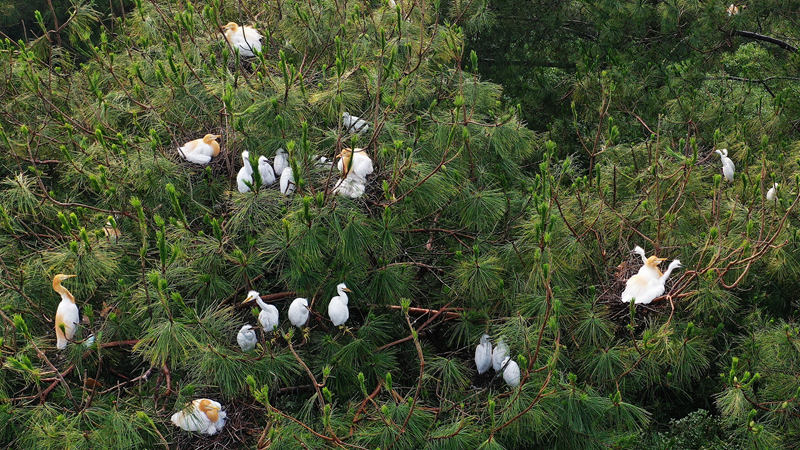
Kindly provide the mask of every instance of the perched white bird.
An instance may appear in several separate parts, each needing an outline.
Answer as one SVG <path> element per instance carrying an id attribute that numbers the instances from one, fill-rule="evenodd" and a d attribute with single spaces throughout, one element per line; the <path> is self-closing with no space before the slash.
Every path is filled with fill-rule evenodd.
<path id="1" fill-rule="evenodd" d="M 520 369 L 517 363 L 509 357 L 506 357 L 503 362 L 501 366 L 506 367 L 503 371 L 503 378 L 506 383 L 510 386 L 515 387 L 519 385 L 520 381 Z"/>
<path id="2" fill-rule="evenodd" d="M 296 191 L 296 186 L 292 168 L 287 166 L 282 172 L 280 180 L 280 191 L 283 195 L 287 196 L 292 194 Z"/>
<path id="3" fill-rule="evenodd" d="M 779 186 L 778 182 L 773 184 L 773 185 L 768 191 L 766 195 L 766 199 L 771 202 L 775 200 L 777 196 L 777 190 Z"/>
<path id="4" fill-rule="evenodd" d="M 721 158 L 723 175 L 728 182 L 733 182 L 735 170 L 735 166 L 732 160 L 728 156 L 728 150 L 726 149 L 715 150 L 719 154 Z"/>
<path id="5" fill-rule="evenodd" d="M 244 304 L 249 302 L 255 300 L 261 310 L 259 314 L 258 319 L 263 328 L 264 332 L 272 332 L 279 326 L 279 311 L 274 305 L 268 304 L 262 301 L 259 292 L 252 290 L 248 292 L 248 293 L 246 298 L 243 303 Z"/>
<path id="6" fill-rule="evenodd" d="M 346 131 L 350 132 L 361 133 L 368 131 L 369 127 L 368 123 L 362 119 L 357 116 L 351 115 L 347 112 L 343 112 L 342 116 L 343 120 L 343 125 Z"/>
<path id="7" fill-rule="evenodd" d="M 374 171 L 372 161 L 364 149 L 357 148 L 353 150 L 349 148 L 344 148 L 341 153 L 337 166 L 342 173 L 342 176 L 334 188 L 334 193 L 352 198 L 357 198 L 364 194 L 367 182 L 366 177 Z"/>
<path id="8" fill-rule="evenodd" d="M 243 326 L 242 327 L 237 334 L 237 342 L 243 352 L 248 352 L 254 349 L 256 345 L 257 341 L 256 334 L 252 326 L 248 324 Z"/>
<path id="9" fill-rule="evenodd" d="M 727 11 L 728 16 L 738 15 L 739 13 L 739 9 L 736 5 L 732 4 L 730 4 L 726 11 Z"/>
<path id="10" fill-rule="evenodd" d="M 250 188 L 253 184 L 253 169 L 249 160 L 249 151 L 243 151 L 241 155 L 242 157 L 243 165 L 238 172 L 237 177 L 237 188 L 240 193 L 245 193 L 250 191 Z"/>
<path id="11" fill-rule="evenodd" d="M 261 177 L 262 182 L 262 186 L 267 186 L 272 184 L 276 181 L 276 176 L 274 171 L 267 158 L 263 155 L 258 158 L 258 170 Z"/>
<path id="12" fill-rule="evenodd" d="M 258 31 L 249 26 L 240 26 L 234 22 L 230 22 L 223 27 L 225 38 L 234 50 L 238 49 L 241 56 L 246 57 L 252 57 L 257 52 L 261 51 L 262 46 L 261 41 L 262 37 Z"/>
<path id="13" fill-rule="evenodd" d="M 495 371 L 501 370 L 503 362 L 508 355 L 508 348 L 502 338 L 497 343 L 492 352 L 492 366 Z"/>
<path id="14" fill-rule="evenodd" d="M 55 329 L 57 340 L 57 349 L 66 349 L 69 340 L 72 340 L 76 332 L 79 321 L 79 310 L 75 302 L 74 297 L 71 292 L 61 285 L 61 282 L 69 278 L 75 277 L 76 275 L 57 274 L 53 279 L 52 286 L 55 291 L 61 296 L 61 301 L 58 306 L 55 318 Z"/>
<path id="15" fill-rule="evenodd" d="M 193 140 L 188 142 L 179 148 L 179 154 L 185 159 L 190 162 L 201 165 L 206 165 L 211 161 L 212 157 L 218 156 L 220 151 L 220 145 L 216 141 L 221 135 L 206 134 L 203 138 Z"/>
<path id="16" fill-rule="evenodd" d="M 288 156 L 287 152 L 283 148 L 279 148 L 276 153 L 274 160 L 274 171 L 276 176 L 281 176 L 285 168 L 289 167 Z"/>
<path id="17" fill-rule="evenodd" d="M 179 411 L 172 415 L 171 420 L 173 424 L 186 431 L 194 432 L 198 432 L 205 435 L 214 435 L 224 427 L 227 414 L 222 410 L 219 402 L 204 398 L 194 400 L 186 409 Z"/>
<path id="18" fill-rule="evenodd" d="M 636 275 L 642 275 L 652 279 L 660 277 L 662 273 L 658 267 L 659 264 L 667 258 L 659 258 L 654 255 L 646 258 L 645 251 L 637 245 L 632 252 L 640 255 L 643 263 Z"/>
<path id="19" fill-rule="evenodd" d="M 339 283 L 337 287 L 338 296 L 331 297 L 328 307 L 328 313 L 331 320 L 335 326 L 339 326 L 344 325 L 349 318 L 348 299 L 347 292 L 353 292 L 346 287 L 345 283 Z"/>
<path id="20" fill-rule="evenodd" d="M 673 270 L 682 267 L 679 260 L 673 260 L 668 267 L 667 271 L 663 273 L 660 277 L 654 279 L 646 276 L 634 275 L 626 282 L 626 287 L 621 296 L 621 301 L 627 303 L 634 299 L 636 304 L 647 304 L 664 293 L 665 289 L 665 283 Z"/>
<path id="21" fill-rule="evenodd" d="M 306 298 L 296 298 L 291 304 L 289 308 L 288 314 L 290 322 L 295 326 L 299 328 L 303 327 L 307 322 L 309 317 L 308 302 Z"/>
<path id="22" fill-rule="evenodd" d="M 485 334 L 481 337 L 479 345 L 475 348 L 475 363 L 479 374 L 485 373 L 492 365 L 492 347 L 489 335 Z"/>

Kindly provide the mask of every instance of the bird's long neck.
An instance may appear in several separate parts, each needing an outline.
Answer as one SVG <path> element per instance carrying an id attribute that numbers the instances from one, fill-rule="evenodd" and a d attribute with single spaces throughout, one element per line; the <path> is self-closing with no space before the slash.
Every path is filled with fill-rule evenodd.
<path id="1" fill-rule="evenodd" d="M 339 296 L 344 303 L 347 304 L 349 299 L 346 293 L 342 288 L 338 288 L 337 291 Z"/>
<path id="2" fill-rule="evenodd" d="M 670 265 L 667 270 L 667 271 L 663 273 L 663 274 L 660 278 L 660 280 L 663 284 L 667 280 L 671 273 L 675 268 L 675 266 L 671 265 Z"/>
<path id="3" fill-rule="evenodd" d="M 242 154 L 243 166 L 248 174 L 253 172 L 252 167 L 249 160 L 249 156 L 243 155 Z"/>
<path id="4" fill-rule="evenodd" d="M 259 297 L 261 296 L 256 296 L 256 298 L 255 298 L 257 303 L 262 310 L 266 310 L 267 308 L 267 304 Z"/>
<path id="5" fill-rule="evenodd" d="M 62 300 L 68 300 L 75 305 L 75 301 L 74 297 L 69 290 L 62 286 L 60 281 L 54 281 L 53 286 L 54 290 L 61 295 Z"/>

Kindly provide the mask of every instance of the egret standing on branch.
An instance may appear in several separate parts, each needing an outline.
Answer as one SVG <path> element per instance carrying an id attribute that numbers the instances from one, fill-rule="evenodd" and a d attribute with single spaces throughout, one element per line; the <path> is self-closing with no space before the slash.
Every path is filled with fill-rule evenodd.
<path id="1" fill-rule="evenodd" d="M 223 28 L 225 38 L 234 50 L 238 49 L 241 56 L 246 57 L 251 57 L 255 55 L 255 52 L 260 52 L 262 47 L 261 42 L 262 37 L 258 31 L 249 26 L 240 26 L 234 22 L 228 22 Z"/>
<path id="2" fill-rule="evenodd" d="M 179 148 L 179 154 L 185 159 L 190 162 L 201 165 L 205 165 L 209 164 L 212 158 L 218 156 L 220 152 L 220 145 L 216 141 L 221 135 L 206 134 L 203 138 L 193 140 L 188 142 L 183 146 Z"/>
<path id="3" fill-rule="evenodd" d="M 334 326 L 343 326 L 349 318 L 348 299 L 347 292 L 353 292 L 346 287 L 345 283 L 339 283 L 337 287 L 338 296 L 334 296 L 330 301 L 328 307 L 328 314 Z"/>
<path id="4" fill-rule="evenodd" d="M 301 328 L 306 325 L 309 317 L 308 302 L 307 298 L 296 298 L 291 304 L 289 308 L 288 314 L 291 324 L 297 327 Z"/>
<path id="5" fill-rule="evenodd" d="M 73 339 L 79 322 L 79 311 L 74 298 L 70 291 L 61 285 L 62 281 L 77 276 L 73 275 L 57 274 L 53 279 L 52 285 L 54 290 L 61 296 L 61 301 L 58 306 L 55 318 L 55 329 L 57 340 L 57 349 L 65 349 L 69 341 Z"/>
<path id="6" fill-rule="evenodd" d="M 720 155 L 722 164 L 722 168 L 723 174 L 725 178 L 728 182 L 733 182 L 735 170 L 735 166 L 732 160 L 728 156 L 728 149 L 720 149 L 715 151 Z"/>
<path id="7" fill-rule="evenodd" d="M 274 331 L 279 326 L 279 311 L 274 305 L 268 304 L 262 301 L 259 292 L 251 290 L 242 304 L 245 304 L 251 301 L 255 300 L 261 310 L 259 314 L 258 319 L 265 333 Z"/>

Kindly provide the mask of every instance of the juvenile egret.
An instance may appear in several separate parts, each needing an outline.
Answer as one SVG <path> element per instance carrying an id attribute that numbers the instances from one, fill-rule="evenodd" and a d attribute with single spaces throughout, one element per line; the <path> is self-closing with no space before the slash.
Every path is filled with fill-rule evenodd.
<path id="1" fill-rule="evenodd" d="M 508 355 L 508 348 L 502 338 L 497 343 L 492 352 L 492 366 L 495 371 L 501 370 L 503 362 Z"/>
<path id="2" fill-rule="evenodd" d="M 342 116 L 343 120 L 343 126 L 347 132 L 363 133 L 368 131 L 369 127 L 368 123 L 362 119 L 357 116 L 351 115 L 347 112 L 343 112 Z"/>
<path id="3" fill-rule="evenodd" d="M 665 289 L 665 283 L 673 270 L 682 267 L 679 260 L 673 260 L 668 267 L 667 271 L 657 278 L 649 278 L 645 276 L 635 275 L 627 281 L 626 287 L 621 296 L 621 301 L 627 303 L 634 299 L 636 304 L 647 304 L 664 293 Z"/>
<path id="4" fill-rule="evenodd" d="M 739 9 L 736 5 L 732 4 L 730 4 L 727 9 L 727 12 L 728 16 L 738 15 L 739 13 Z"/>
<path id="5" fill-rule="evenodd" d="M 196 432 L 210 436 L 215 434 L 224 427 L 227 414 L 222 410 L 219 402 L 204 398 L 194 400 L 186 409 L 179 411 L 172 415 L 171 420 L 172 423 L 185 431 Z"/>
<path id="6" fill-rule="evenodd" d="M 248 352 L 254 349 L 256 345 L 257 341 L 256 334 L 252 326 L 248 324 L 243 326 L 242 327 L 237 334 L 237 342 L 243 352 Z"/>
<path id="7" fill-rule="evenodd" d="M 190 162 L 201 165 L 206 165 L 211 161 L 212 157 L 218 156 L 220 149 L 219 143 L 215 142 L 221 135 L 206 134 L 203 138 L 193 140 L 188 142 L 179 148 L 179 154 L 185 159 Z"/>
<path id="8" fill-rule="evenodd" d="M 79 322 L 79 311 L 74 298 L 70 291 L 61 285 L 62 281 L 77 276 L 73 275 L 58 274 L 53 278 L 52 287 L 61 297 L 61 301 L 58 306 L 55 318 L 55 329 L 57 340 L 57 349 L 66 349 L 68 341 L 73 339 Z"/>
<path id="9" fill-rule="evenodd" d="M 301 328 L 307 323 L 309 317 L 308 302 L 306 298 L 296 298 L 291 304 L 289 308 L 288 314 L 290 322 L 296 327 Z"/>
<path id="10" fill-rule="evenodd" d="M 777 190 L 779 186 L 779 184 L 777 183 L 773 183 L 773 185 L 768 191 L 766 195 L 766 199 L 771 202 L 775 200 L 777 196 Z"/>
<path id="11" fill-rule="evenodd" d="M 335 326 L 342 326 L 349 319 L 348 299 L 347 292 L 353 292 L 346 287 L 345 283 L 339 283 L 337 287 L 338 296 L 334 296 L 330 301 L 328 307 L 328 313 L 331 320 Z"/>
<path id="12" fill-rule="evenodd" d="M 722 168 L 723 174 L 725 178 L 728 182 L 733 182 L 735 170 L 735 166 L 732 160 L 728 156 L 728 149 L 720 149 L 715 151 L 720 155 L 722 164 Z"/>
<path id="13" fill-rule="evenodd" d="M 508 357 L 506 357 L 502 365 L 506 367 L 503 372 L 503 378 L 506 383 L 510 386 L 515 387 L 519 385 L 520 381 L 520 369 L 517 363 L 513 360 Z"/>
<path id="14" fill-rule="evenodd" d="M 274 171 L 277 176 L 281 176 L 285 168 L 289 167 L 288 158 L 288 154 L 283 148 L 279 148 L 276 153 L 274 160 Z"/>
<path id="15" fill-rule="evenodd" d="M 296 191 L 296 186 L 292 168 L 287 166 L 282 172 L 280 180 L 280 191 L 283 195 L 287 196 L 292 194 Z"/>
<path id="16" fill-rule="evenodd" d="M 272 184 L 276 181 L 276 176 L 274 171 L 267 158 L 263 155 L 258 158 L 258 170 L 262 180 L 262 186 L 267 186 Z"/>
<path id="17" fill-rule="evenodd" d="M 646 258 L 645 251 L 637 245 L 632 252 L 640 255 L 643 262 L 643 266 L 641 266 L 637 274 L 638 275 L 642 275 L 652 279 L 660 277 L 662 273 L 658 267 L 659 264 L 667 258 L 659 258 L 654 255 Z"/>
<path id="18" fill-rule="evenodd" d="M 479 374 L 485 373 L 492 365 L 492 347 L 489 335 L 485 334 L 481 337 L 479 345 L 475 348 L 475 363 Z"/>
<path id="19" fill-rule="evenodd" d="M 259 314 L 258 319 L 263 328 L 264 332 L 272 332 L 279 326 L 279 311 L 274 305 L 268 304 L 262 301 L 260 294 L 256 291 L 252 290 L 248 292 L 246 299 L 243 301 L 243 305 L 251 301 L 255 300 L 261 310 Z"/>
<path id="20" fill-rule="evenodd" d="M 364 149 L 357 148 L 353 150 L 349 148 L 344 148 L 341 153 L 337 166 L 342 173 L 342 176 L 334 188 L 335 193 L 352 198 L 357 198 L 364 194 L 367 180 L 366 177 L 374 171 L 372 161 Z"/>
<path id="21" fill-rule="evenodd" d="M 250 163 L 249 158 L 249 152 L 244 150 L 241 154 L 243 165 L 238 172 L 237 177 L 237 188 L 240 193 L 245 193 L 250 191 L 250 188 L 253 184 L 253 169 Z"/>
<path id="22" fill-rule="evenodd" d="M 262 37 L 258 31 L 249 26 L 240 26 L 233 22 L 229 22 L 223 27 L 225 38 L 234 50 L 238 49 L 241 56 L 246 57 L 251 57 L 255 55 L 255 52 L 261 51 L 262 46 L 260 41 Z"/>

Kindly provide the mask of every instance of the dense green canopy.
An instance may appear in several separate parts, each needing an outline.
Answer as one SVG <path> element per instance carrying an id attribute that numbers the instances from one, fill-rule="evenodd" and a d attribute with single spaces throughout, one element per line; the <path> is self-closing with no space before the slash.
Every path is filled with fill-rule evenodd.
<path id="1" fill-rule="evenodd" d="M 13 447 L 47 448 L 264 447 L 453 448 L 649 448 L 795 447 L 800 434 L 800 342 L 798 324 L 798 112 L 797 7 L 762 1 L 729 16 L 723 3 L 604 1 L 352 1 L 267 2 L 138 0 L 107 15 L 86 2 L 75 2 L 57 27 L 48 14 L 33 16 L 36 40 L 0 42 L 0 363 L 0 443 Z M 242 151 L 273 160 L 279 147 L 287 150 L 298 191 L 285 197 L 275 185 L 236 191 Z M 642 264 L 635 247 L 684 264 L 667 280 L 664 294 L 645 306 L 622 303 L 619 295 Z M 333 193 L 341 171 L 318 163 L 320 155 L 334 161 L 344 148 L 363 148 L 375 164 L 363 197 L 352 199 Z M 220 401 L 229 419 L 224 429 L 212 437 L 181 431 L 169 419 L 196 397 Z M 501 371 L 478 375 L 472 356 L 484 332 L 496 343 L 502 338 L 522 373 L 519 387 L 505 384 Z M 57 273 L 78 275 L 65 281 L 83 316 L 77 334 L 64 351 L 55 349 L 55 312 L 60 300 L 51 283 Z M 255 304 L 241 304 L 252 288 L 280 310 L 281 324 L 273 334 L 259 330 L 256 350 L 241 352 L 235 338 L 242 324 L 258 325 Z M 226 43 L 221 27 L 230 21 L 253 26 L 262 33 L 263 52 L 248 59 Z M 221 135 L 222 152 L 204 167 L 184 161 L 177 148 L 208 133 Z M 347 327 L 333 327 L 326 308 L 341 281 L 351 289 Z M 294 297 L 308 298 L 311 315 L 307 328 L 292 327 L 286 314 Z M 733 183 L 723 179 L 717 150 L 726 148 L 737 168 Z M 368 121 L 368 133 L 349 133 L 341 123 L 344 111 Z M 764 198 L 772 183 L 780 183 L 775 201 Z"/>

